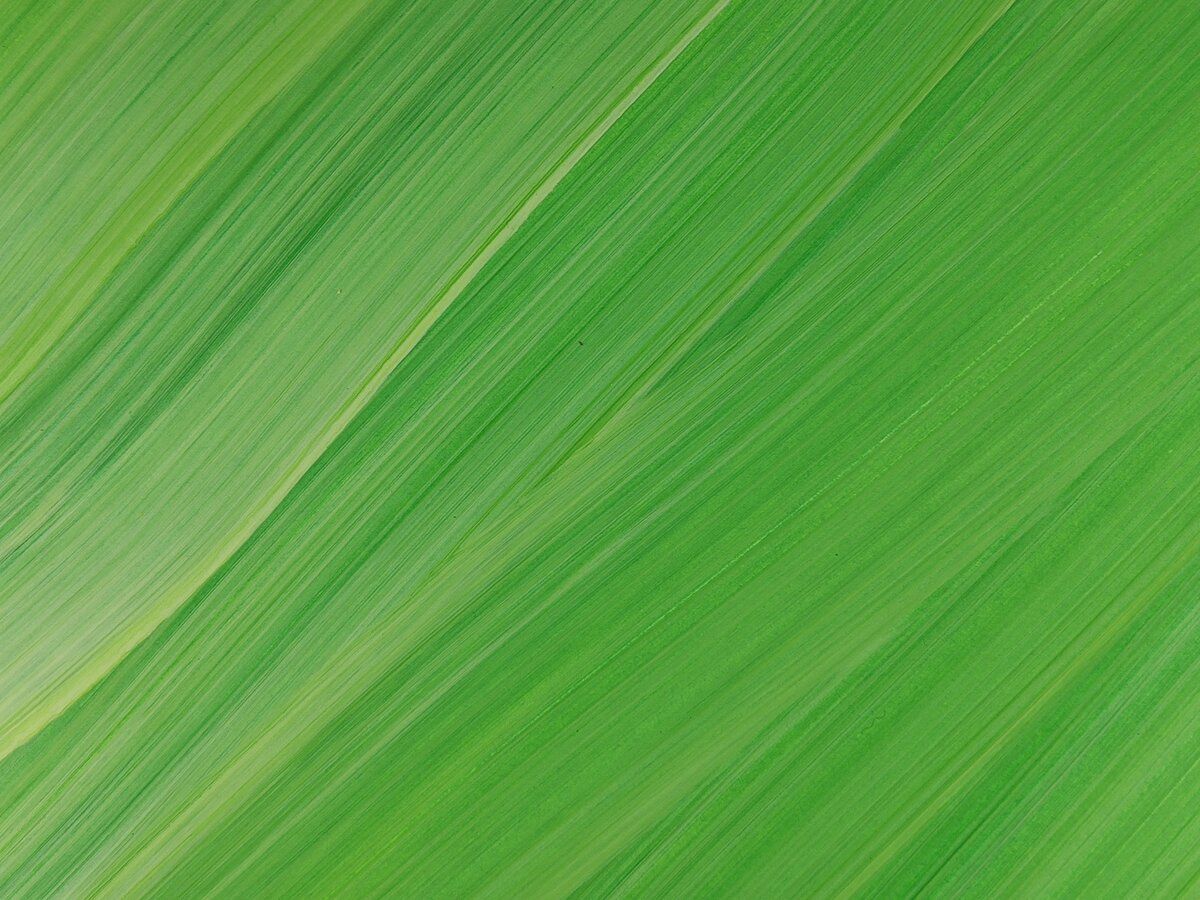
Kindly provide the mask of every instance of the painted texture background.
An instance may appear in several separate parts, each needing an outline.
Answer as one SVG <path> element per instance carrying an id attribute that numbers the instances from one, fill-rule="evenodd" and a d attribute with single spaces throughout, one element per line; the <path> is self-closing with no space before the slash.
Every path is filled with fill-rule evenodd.
<path id="1" fill-rule="evenodd" d="M 0 897 L 906 896 L 1168 896 L 1200 893 L 1200 12 L 1191 0 L 1020 0 L 977 2 L 782 0 L 4 0 L 0 5 Z"/>

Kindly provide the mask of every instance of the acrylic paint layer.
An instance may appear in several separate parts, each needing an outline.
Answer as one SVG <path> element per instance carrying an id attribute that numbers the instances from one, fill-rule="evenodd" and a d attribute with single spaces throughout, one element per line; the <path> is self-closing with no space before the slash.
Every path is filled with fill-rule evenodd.
<path id="1" fill-rule="evenodd" d="M 1157 896 L 1189 892 L 1200 875 L 1200 607 L 1200 180 L 1199 11 L 1184 3 L 930 2 L 374 0 L 16 0 L 0 5 L 0 777 L 0 897 L 733 896 Z"/>

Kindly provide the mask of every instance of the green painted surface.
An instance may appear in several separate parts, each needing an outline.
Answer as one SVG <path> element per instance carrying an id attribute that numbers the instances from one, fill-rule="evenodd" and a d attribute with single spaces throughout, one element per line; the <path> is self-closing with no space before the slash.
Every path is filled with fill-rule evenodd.
<path id="1" fill-rule="evenodd" d="M 1182 0 L 934 2 L 439 0 L 8 0 L 0 5 L 0 897 L 902 896 L 1157 897 L 1200 893 L 1200 8 Z"/>

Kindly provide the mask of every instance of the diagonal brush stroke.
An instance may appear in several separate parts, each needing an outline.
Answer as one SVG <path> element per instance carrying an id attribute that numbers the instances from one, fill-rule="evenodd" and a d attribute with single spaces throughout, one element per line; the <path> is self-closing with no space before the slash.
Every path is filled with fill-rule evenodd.
<path id="1" fill-rule="evenodd" d="M 1155 897 L 1193 894 L 1200 879 L 1200 456 L 1200 334 L 1199 11 L 1182 2 L 653 0 L 322 3 L 317 0 L 20 0 L 0 7 L 0 726 L 0 897 Z"/>

